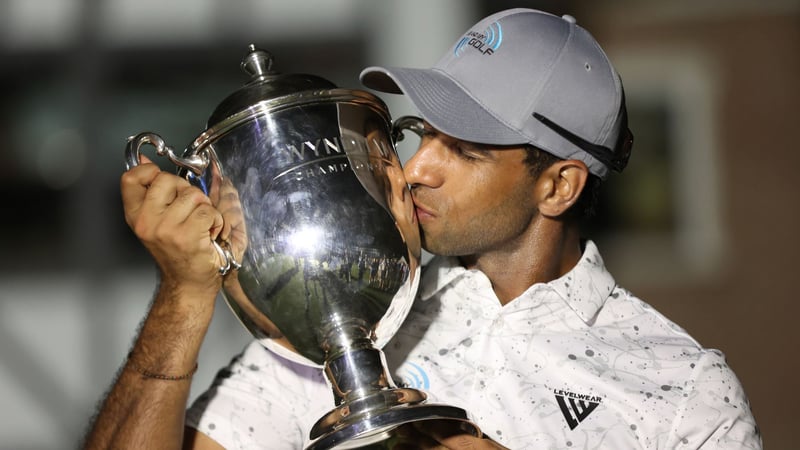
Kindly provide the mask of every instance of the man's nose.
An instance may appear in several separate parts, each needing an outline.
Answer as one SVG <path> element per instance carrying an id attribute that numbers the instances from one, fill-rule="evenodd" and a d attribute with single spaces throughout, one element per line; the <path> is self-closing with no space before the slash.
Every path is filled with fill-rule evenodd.
<path id="1" fill-rule="evenodd" d="M 408 160 L 404 166 L 404 173 L 407 183 L 411 186 L 418 186 L 437 187 L 441 185 L 443 178 L 443 160 L 441 152 L 441 145 L 436 142 L 438 141 L 434 139 L 427 142 L 423 142 L 413 156 Z"/>

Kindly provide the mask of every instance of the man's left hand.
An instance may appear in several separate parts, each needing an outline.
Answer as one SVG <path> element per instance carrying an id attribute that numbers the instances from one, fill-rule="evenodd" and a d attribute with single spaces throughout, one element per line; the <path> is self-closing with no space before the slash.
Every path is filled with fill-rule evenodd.
<path id="1" fill-rule="evenodd" d="M 474 436 L 463 428 L 461 422 L 445 420 L 425 420 L 402 426 L 395 431 L 398 438 L 398 444 L 394 446 L 393 450 L 419 449 L 426 450 L 508 450 L 507 448 L 489 439 Z"/>

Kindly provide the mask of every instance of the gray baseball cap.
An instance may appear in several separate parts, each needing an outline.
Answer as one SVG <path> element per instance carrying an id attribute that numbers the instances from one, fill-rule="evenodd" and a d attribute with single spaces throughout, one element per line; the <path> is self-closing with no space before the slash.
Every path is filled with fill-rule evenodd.
<path id="1" fill-rule="evenodd" d="M 560 17 L 533 9 L 515 8 L 490 15 L 468 30 L 444 56 L 430 69 L 387 67 L 367 67 L 359 76 L 366 87 L 389 93 L 406 94 L 425 120 L 442 132 L 462 140 L 499 146 L 530 144 L 563 159 L 577 159 L 585 162 L 591 173 L 605 179 L 610 170 L 621 171 L 627 163 L 633 139 L 628 127 L 623 88 L 620 78 L 602 49 L 592 36 L 569 16 Z"/>

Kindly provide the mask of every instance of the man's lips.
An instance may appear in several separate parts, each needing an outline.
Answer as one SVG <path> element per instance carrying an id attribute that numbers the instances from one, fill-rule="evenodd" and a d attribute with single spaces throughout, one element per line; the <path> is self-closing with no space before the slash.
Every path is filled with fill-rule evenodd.
<path id="1" fill-rule="evenodd" d="M 436 216 L 432 211 L 425 206 L 421 204 L 415 199 L 414 202 L 415 210 L 417 218 L 420 222 L 424 222 L 432 219 Z"/>

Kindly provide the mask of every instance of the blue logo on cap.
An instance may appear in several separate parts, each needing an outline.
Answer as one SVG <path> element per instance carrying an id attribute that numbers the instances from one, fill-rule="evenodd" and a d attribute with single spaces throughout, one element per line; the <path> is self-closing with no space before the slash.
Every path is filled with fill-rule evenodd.
<path id="1" fill-rule="evenodd" d="M 468 47 L 478 51 L 482 54 L 487 55 L 493 54 L 500 46 L 503 40 L 503 34 L 501 25 L 496 21 L 482 32 L 472 31 L 467 32 L 463 38 L 458 43 L 455 47 L 454 52 L 456 56 L 460 56 Z"/>

